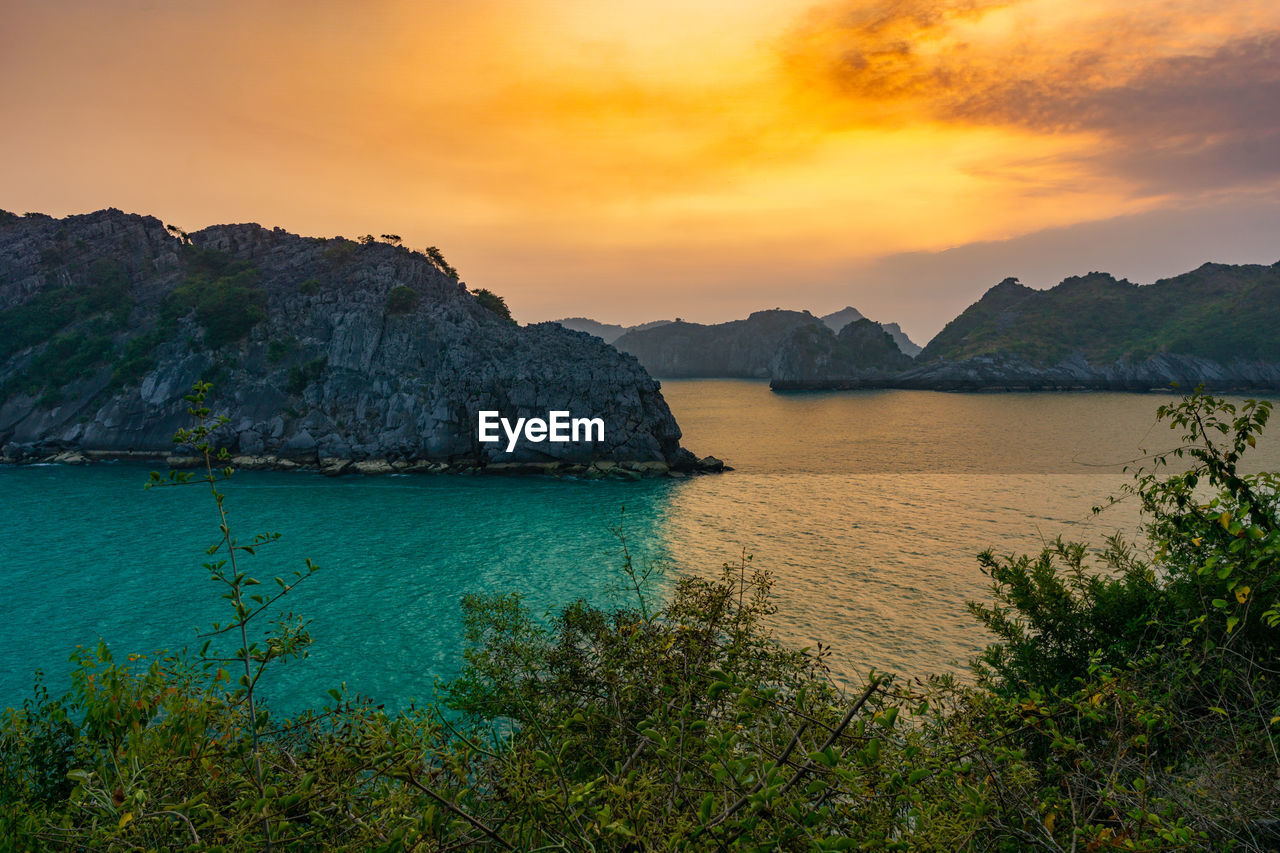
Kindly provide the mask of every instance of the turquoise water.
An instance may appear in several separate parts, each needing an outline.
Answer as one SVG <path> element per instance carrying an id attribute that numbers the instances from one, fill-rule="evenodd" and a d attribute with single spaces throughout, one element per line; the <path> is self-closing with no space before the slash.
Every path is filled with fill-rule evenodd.
<path id="1" fill-rule="evenodd" d="M 954 395 L 903 391 L 780 395 L 755 382 L 671 381 L 663 389 L 692 449 L 726 458 L 737 471 L 695 479 L 612 482 L 500 477 L 412 476 L 328 479 L 308 473 L 238 473 L 225 488 L 233 529 L 245 540 L 257 532 L 279 531 L 283 538 L 250 559 L 249 571 L 264 579 L 289 573 L 310 556 L 323 570 L 292 593 L 281 606 L 311 618 L 312 656 L 277 669 L 263 687 L 276 706 L 294 708 L 319 702 L 328 688 L 342 684 L 394 706 L 431 696 L 435 679 L 451 677 L 461 665 L 460 600 L 468 592 L 520 592 L 538 612 L 579 597 L 603 603 L 617 598 L 621 552 L 614 530 L 621 526 L 633 553 L 669 572 L 709 573 L 746 552 L 775 574 L 780 610 L 773 627 L 786 643 L 834 645 L 836 673 L 845 677 L 870 665 L 913 674 L 962 669 L 986 640 L 965 610 L 965 601 L 986 595 L 973 555 L 985 548 L 1026 551 L 1057 535 L 1097 542 L 1108 532 L 1136 530 L 1136 512 L 1124 503 L 1095 518 L 1089 510 L 1125 482 L 1121 464 L 1147 451 L 1172 447 L 1174 435 L 1153 422 L 1158 396 L 1110 394 Z M 46 466 L 0 468 L 0 577 L 6 586 L 0 637 L 0 705 L 20 702 L 37 667 L 64 678 L 73 647 L 105 639 L 118 654 L 194 645 L 195 629 L 222 617 L 218 592 L 201 568 L 204 548 L 218 538 L 215 510 L 207 494 L 194 488 L 143 491 L 147 468 L 109 463 L 81 468 Z M 1272 468 L 1280 461 L 1280 444 L 1261 442 L 1260 463 Z"/>

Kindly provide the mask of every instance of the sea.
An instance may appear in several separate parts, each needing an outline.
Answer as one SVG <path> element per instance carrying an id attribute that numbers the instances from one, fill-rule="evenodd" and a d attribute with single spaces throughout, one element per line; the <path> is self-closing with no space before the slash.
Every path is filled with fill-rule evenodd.
<path id="1" fill-rule="evenodd" d="M 648 595 L 660 601 L 681 575 L 712 577 L 744 560 L 772 575 L 777 608 L 768 625 L 780 642 L 796 647 L 829 646 L 833 678 L 851 682 L 873 668 L 912 677 L 948 672 L 965 679 L 971 659 L 990 639 L 968 611 L 967 601 L 990 601 L 990 583 L 975 557 L 989 548 L 999 554 L 1033 553 L 1058 537 L 1099 545 L 1116 532 L 1141 542 L 1141 517 L 1123 488 L 1151 455 L 1178 446 L 1180 435 L 1156 419 L 1156 408 L 1177 398 L 1160 394 L 1074 393 L 958 394 L 901 390 L 778 394 L 756 381 L 667 380 L 662 389 L 692 451 L 724 459 L 734 470 L 719 475 L 622 481 L 525 476 L 404 475 L 330 478 L 306 472 L 237 472 L 224 486 L 231 530 L 244 543 L 259 533 L 280 533 L 241 566 L 270 587 L 311 560 L 322 568 L 282 599 L 277 609 L 306 619 L 313 642 L 308 657 L 278 666 L 264 678 L 259 691 L 274 708 L 289 712 L 320 705 L 332 687 L 396 708 L 432 701 L 442 683 L 460 673 L 465 647 L 461 602 L 468 593 L 519 595 L 540 619 L 578 598 L 609 607 L 634 602 L 621 569 L 626 555 L 648 578 Z M 0 707 L 19 705 L 30 694 L 36 669 L 55 692 L 65 688 L 76 648 L 105 642 L 117 657 L 199 647 L 198 634 L 226 618 L 226 603 L 202 566 L 219 535 L 216 506 L 201 486 L 145 490 L 148 467 L 120 462 L 81 466 L 0 466 Z M 1260 440 L 1249 469 L 1280 468 L 1280 440 Z"/>

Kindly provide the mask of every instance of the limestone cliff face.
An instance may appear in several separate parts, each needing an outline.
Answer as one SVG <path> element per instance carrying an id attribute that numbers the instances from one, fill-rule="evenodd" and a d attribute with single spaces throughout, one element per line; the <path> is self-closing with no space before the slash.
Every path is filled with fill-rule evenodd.
<path id="1" fill-rule="evenodd" d="M 779 349 L 770 367 L 771 385 L 775 390 L 799 390 L 815 388 L 854 387 L 886 381 L 912 365 L 912 360 L 901 352 L 892 336 L 879 324 L 864 318 L 847 324 L 836 335 L 823 326 L 798 328 Z"/>
<path id="2" fill-rule="evenodd" d="M 678 468 L 695 465 L 657 384 L 634 358 L 619 353 L 595 337 L 548 323 L 520 328 L 498 317 L 422 254 L 388 244 L 305 238 L 255 225 L 216 226 L 190 235 L 189 246 L 154 219 L 111 210 L 64 219 L 6 216 L 0 220 L 0 325 L 21 330 L 0 348 L 0 446 L 7 458 L 27 458 L 64 450 L 167 454 L 175 428 L 190 424 L 183 397 L 200 377 L 214 381 L 213 408 L 230 418 L 219 439 L 235 453 L 312 464 L 325 460 L 380 460 L 455 464 L 638 462 Z M 509 419 L 544 416 L 553 409 L 605 420 L 604 442 L 567 444 L 519 442 L 513 453 L 477 439 L 477 412 L 494 409 Z"/>

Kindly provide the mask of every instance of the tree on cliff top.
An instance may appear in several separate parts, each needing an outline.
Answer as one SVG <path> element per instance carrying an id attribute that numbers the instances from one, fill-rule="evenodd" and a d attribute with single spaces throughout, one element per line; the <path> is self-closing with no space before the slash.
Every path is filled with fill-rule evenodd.
<path id="1" fill-rule="evenodd" d="M 472 291 L 473 295 L 482 306 L 513 325 L 517 323 L 504 299 L 504 298 L 485 288 L 479 288 Z"/>

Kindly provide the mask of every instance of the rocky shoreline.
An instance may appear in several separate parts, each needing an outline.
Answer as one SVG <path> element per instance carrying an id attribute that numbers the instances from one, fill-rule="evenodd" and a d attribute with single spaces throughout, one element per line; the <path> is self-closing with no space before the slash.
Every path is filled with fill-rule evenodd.
<path id="1" fill-rule="evenodd" d="M 374 476 L 396 474 L 510 475 L 538 475 L 587 479 L 639 480 L 663 477 L 680 479 L 735 470 L 716 457 L 709 456 L 674 466 L 658 460 L 630 461 L 597 460 L 589 463 L 574 463 L 562 461 L 525 462 L 487 462 L 481 459 L 466 459 L 447 461 L 373 458 L 361 460 L 335 457 L 296 459 L 272 455 L 253 456 L 233 455 L 227 462 L 233 469 L 257 471 L 296 471 L 313 472 L 332 477 L 351 475 Z M 204 467 L 202 456 L 131 451 L 101 451 L 68 449 L 53 454 L 35 453 L 0 456 L 0 465 L 56 464 L 74 466 L 117 461 L 162 463 L 172 470 L 189 470 Z"/>
<path id="2" fill-rule="evenodd" d="M 1139 361 L 1120 360 L 1107 364 L 1092 364 L 1078 353 L 1053 365 L 1038 365 L 1021 357 L 1002 354 L 983 355 L 961 360 L 940 360 L 891 374 L 867 372 L 844 377 L 815 379 L 801 376 L 775 378 L 770 385 L 774 391 L 899 389 L 957 392 L 1068 392 L 1075 391 L 1168 392 L 1174 388 L 1186 390 L 1201 386 L 1214 393 L 1270 392 L 1280 389 L 1280 364 L 1240 360 L 1225 365 L 1206 358 L 1166 353 Z"/>

